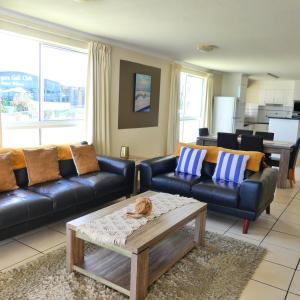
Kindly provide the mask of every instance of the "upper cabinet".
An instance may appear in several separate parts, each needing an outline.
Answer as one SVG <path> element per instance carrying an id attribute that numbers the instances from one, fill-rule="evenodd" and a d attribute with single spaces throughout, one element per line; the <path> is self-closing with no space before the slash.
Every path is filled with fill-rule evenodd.
<path id="1" fill-rule="evenodd" d="M 291 80 L 253 80 L 249 79 L 247 88 L 246 93 L 246 103 L 255 103 L 259 105 L 274 104 L 281 104 L 285 106 L 293 106 L 294 95 L 295 91 L 295 81 Z"/>

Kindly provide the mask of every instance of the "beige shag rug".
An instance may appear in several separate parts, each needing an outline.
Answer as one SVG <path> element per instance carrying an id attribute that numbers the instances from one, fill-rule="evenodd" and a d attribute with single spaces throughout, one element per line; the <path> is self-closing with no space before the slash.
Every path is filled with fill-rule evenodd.
<path id="1" fill-rule="evenodd" d="M 150 287 L 147 299 L 151 300 L 176 299 L 196 300 L 209 299 L 238 299 L 245 286 L 264 256 L 265 252 L 263 248 L 214 233 L 207 232 L 205 248 L 198 247 L 187 255 Z M 0 300 L 20 299 L 75 300 L 93 300 L 99 299 L 108 300 L 128 299 L 127 297 L 95 281 L 77 273 L 68 274 L 65 269 L 65 247 L 55 250 L 27 264 L 17 268 L 0 274 Z M 87 251 L 92 251 L 91 247 L 87 246 Z"/>

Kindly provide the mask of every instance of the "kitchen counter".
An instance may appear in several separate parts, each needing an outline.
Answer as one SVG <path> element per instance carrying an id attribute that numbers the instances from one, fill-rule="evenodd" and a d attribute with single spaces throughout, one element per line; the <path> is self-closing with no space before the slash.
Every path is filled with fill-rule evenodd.
<path id="1" fill-rule="evenodd" d="M 290 118 L 284 117 L 269 117 L 269 119 L 277 119 L 292 120 L 300 120 L 300 116 L 298 117 L 294 117 Z"/>
<path id="2" fill-rule="evenodd" d="M 245 122 L 244 125 L 245 126 L 253 125 L 258 124 L 268 125 L 270 123 L 268 122 Z"/>

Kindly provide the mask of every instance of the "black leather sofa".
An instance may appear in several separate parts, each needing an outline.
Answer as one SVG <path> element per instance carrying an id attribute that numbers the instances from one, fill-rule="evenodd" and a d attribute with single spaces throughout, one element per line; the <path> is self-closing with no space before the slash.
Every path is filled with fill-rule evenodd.
<path id="1" fill-rule="evenodd" d="M 203 161 L 202 172 L 200 177 L 182 173 L 175 173 L 178 158 L 174 156 L 165 156 L 142 161 L 140 166 L 141 186 L 141 191 L 152 190 L 165 192 L 173 194 L 179 194 L 183 196 L 192 197 L 200 201 L 208 203 L 208 209 L 238 217 L 243 218 L 243 233 L 247 233 L 249 225 L 249 221 L 253 221 L 265 210 L 270 214 L 270 204 L 273 200 L 276 187 L 277 175 L 277 169 L 267 168 L 255 173 L 246 169 L 245 176 L 245 180 L 240 184 L 235 184 L 223 182 L 213 182 L 212 177 L 216 164 Z"/>
<path id="2" fill-rule="evenodd" d="M 79 176 L 77 174 L 73 160 L 63 160 L 59 161 L 60 171 L 62 179 L 32 186 L 28 186 L 28 180 L 26 168 L 15 171 L 17 183 L 20 188 L 14 191 L 0 193 L 0 240 L 1 240 L 66 216 L 95 207 L 124 196 L 128 196 L 132 193 L 135 167 L 134 162 L 103 156 L 96 156 L 100 166 L 100 171 Z"/>

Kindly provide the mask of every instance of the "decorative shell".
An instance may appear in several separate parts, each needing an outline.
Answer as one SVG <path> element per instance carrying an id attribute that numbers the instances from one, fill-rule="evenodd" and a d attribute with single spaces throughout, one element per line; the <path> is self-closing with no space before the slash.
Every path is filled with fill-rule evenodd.
<path id="1" fill-rule="evenodd" d="M 150 214 L 152 210 L 152 203 L 150 199 L 151 198 L 144 197 L 142 198 L 137 198 L 135 204 L 135 211 L 133 212 L 127 212 L 127 216 L 132 218 L 136 218 L 136 219 L 144 217 L 150 215 Z"/>
<path id="2" fill-rule="evenodd" d="M 151 198 L 144 197 L 142 198 L 140 198 L 136 199 L 135 208 L 135 212 L 139 214 L 148 215 L 151 213 L 152 209 L 152 203 L 150 199 Z"/>

